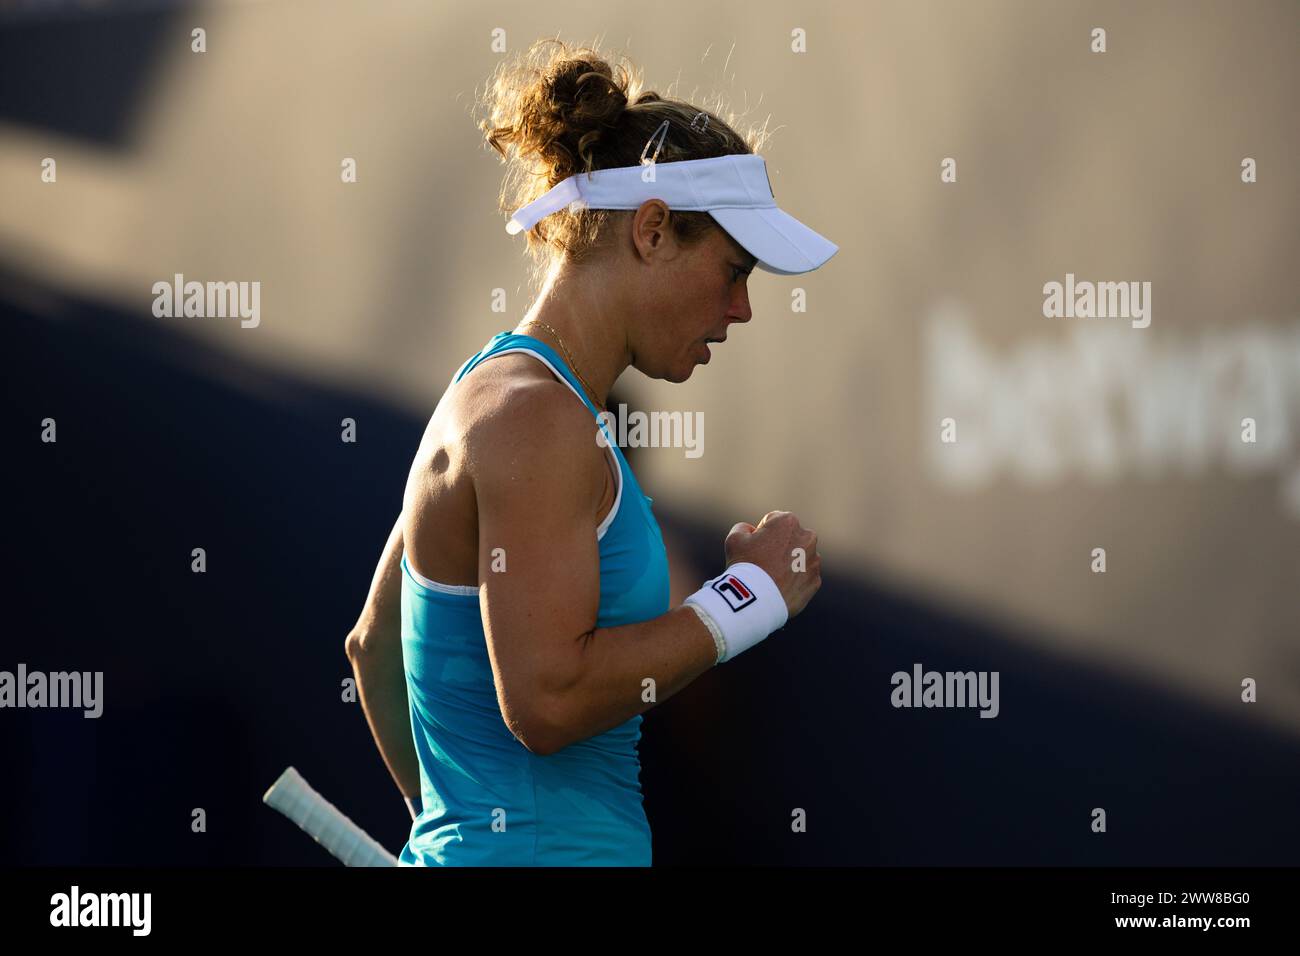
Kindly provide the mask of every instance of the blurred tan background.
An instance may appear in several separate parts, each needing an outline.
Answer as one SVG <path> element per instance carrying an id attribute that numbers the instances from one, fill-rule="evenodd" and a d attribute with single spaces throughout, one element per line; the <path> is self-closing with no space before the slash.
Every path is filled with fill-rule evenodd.
<path id="1" fill-rule="evenodd" d="M 11 272 L 106 301 L 202 342 L 218 377 L 230 356 L 364 390 L 427 416 L 456 368 L 495 332 L 512 327 L 529 305 L 522 237 L 508 237 L 495 203 L 503 168 L 483 147 L 469 108 L 501 56 L 490 47 L 500 28 L 510 55 L 548 34 L 628 54 L 653 89 L 701 102 L 721 93 L 733 109 L 776 130 L 765 152 L 778 202 L 842 247 L 823 270 L 795 278 L 756 273 L 749 283 L 755 316 L 680 387 L 629 374 L 619 385 L 645 408 L 704 412 L 705 454 L 645 448 L 635 462 L 648 493 L 725 531 L 733 522 L 788 508 L 819 533 L 826 564 L 1037 635 L 1047 649 L 1164 682 L 1208 705 L 1300 732 L 1300 455 L 1300 295 L 1297 291 L 1300 6 L 1293 3 L 719 3 L 484 5 L 377 1 L 216 4 L 185 9 L 171 20 L 123 145 L 103 145 L 12 120 L 0 127 L 0 261 Z M 152 285 L 180 271 L 187 279 L 261 281 L 261 323 L 152 317 Z M 1042 286 L 1070 274 L 1089 281 L 1151 281 L 1151 327 L 1134 330 L 1125 319 L 1045 319 Z M 1240 704 L 1241 678 L 1259 680 L 1259 706 Z M 1259 443 L 1241 444 L 1240 420 L 1257 419 Z M 58 185 L 40 182 L 42 158 L 57 159 Z M 940 443 L 942 418 L 957 420 L 957 445 Z M 1106 29 L 1107 53 L 1090 53 L 1092 27 Z M 339 181 L 343 158 L 357 160 L 358 182 Z M 207 53 L 190 52 L 192 28 L 206 29 Z M 1258 162 L 1258 183 L 1241 182 L 1242 158 Z M 943 158 L 957 160 L 957 183 L 939 181 Z M 1106 548 L 1108 573 L 1089 570 L 1095 547 Z M 507 313 L 491 311 L 493 289 L 507 290 Z M 793 30 L 806 31 L 806 53 L 791 52 Z M 791 311 L 793 290 L 805 290 L 807 312 Z"/>

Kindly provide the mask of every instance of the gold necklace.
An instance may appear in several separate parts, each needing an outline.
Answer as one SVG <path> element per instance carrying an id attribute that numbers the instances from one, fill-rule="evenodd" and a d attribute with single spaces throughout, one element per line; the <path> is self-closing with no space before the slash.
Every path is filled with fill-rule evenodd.
<path id="1" fill-rule="evenodd" d="M 589 394 L 593 402 L 602 412 L 606 411 L 605 406 L 596 397 L 596 392 L 583 377 L 559 333 L 547 324 L 537 319 L 528 319 L 522 325 L 537 325 L 547 330 L 556 340 L 570 367 Z"/>

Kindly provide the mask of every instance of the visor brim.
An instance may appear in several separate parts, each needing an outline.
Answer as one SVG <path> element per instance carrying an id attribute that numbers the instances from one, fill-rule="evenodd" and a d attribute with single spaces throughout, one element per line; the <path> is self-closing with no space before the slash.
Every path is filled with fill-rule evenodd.
<path id="1" fill-rule="evenodd" d="M 826 263 L 838 250 L 838 246 L 777 207 L 761 208 L 726 208 L 710 210 L 710 214 L 731 237 L 757 259 L 757 267 L 774 274 L 797 275 L 812 271 Z"/>

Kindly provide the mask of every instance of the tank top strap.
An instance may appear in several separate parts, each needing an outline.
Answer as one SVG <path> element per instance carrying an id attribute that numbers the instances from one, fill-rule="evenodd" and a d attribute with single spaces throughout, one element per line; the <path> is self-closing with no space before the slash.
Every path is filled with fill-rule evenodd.
<path id="1" fill-rule="evenodd" d="M 484 360 L 492 356 L 514 352 L 528 352 L 540 359 L 567 384 L 593 415 L 611 447 L 617 448 L 607 424 L 570 367 L 556 351 L 544 341 L 528 335 L 506 331 L 495 334 L 482 349 L 463 364 L 453 379 L 453 383 L 458 382 Z M 617 454 L 618 459 L 622 465 L 622 454 Z"/>

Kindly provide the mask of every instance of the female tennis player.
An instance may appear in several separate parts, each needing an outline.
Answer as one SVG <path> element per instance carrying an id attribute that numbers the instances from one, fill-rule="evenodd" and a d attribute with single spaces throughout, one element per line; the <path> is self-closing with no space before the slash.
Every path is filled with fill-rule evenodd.
<path id="1" fill-rule="evenodd" d="M 647 91 L 623 65 L 616 74 L 600 53 L 551 39 L 498 70 L 487 92 L 486 140 L 511 166 L 501 198 L 510 233 L 524 232 L 543 272 L 541 291 L 515 330 L 500 332 L 459 368 L 429 421 L 409 475 L 402 511 L 377 569 L 365 609 L 347 642 L 365 713 L 382 756 L 412 808 L 414 823 L 399 858 L 402 865 L 650 865 L 651 835 L 642 805 L 637 747 L 643 713 L 707 671 L 758 643 L 803 609 L 821 585 L 816 535 L 785 510 L 734 525 L 723 543 L 728 567 L 676 608 L 670 608 L 667 556 L 651 506 L 601 416 L 610 389 L 628 366 L 654 378 L 685 382 L 735 324 L 751 320 L 746 281 L 754 266 L 782 275 L 811 271 L 829 259 L 837 247 L 777 207 L 761 156 L 715 114 Z M 755 421 L 751 441 L 778 443 Z"/>

